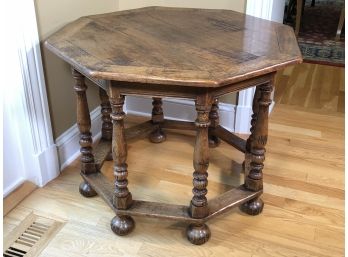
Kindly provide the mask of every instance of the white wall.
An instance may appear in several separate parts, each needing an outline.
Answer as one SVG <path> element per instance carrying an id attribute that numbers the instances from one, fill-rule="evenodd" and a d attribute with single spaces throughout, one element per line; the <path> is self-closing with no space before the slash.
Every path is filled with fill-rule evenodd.
<path id="1" fill-rule="evenodd" d="M 17 126 L 13 126 L 17 123 L 13 118 L 20 114 L 17 112 L 14 117 L 13 114 L 10 110 L 9 106 L 6 104 L 4 105 L 3 120 L 3 150 L 3 158 L 4 164 L 3 169 L 3 190 L 5 195 L 25 180 L 25 169 L 24 164 L 22 159 L 20 138 L 17 135 Z"/>

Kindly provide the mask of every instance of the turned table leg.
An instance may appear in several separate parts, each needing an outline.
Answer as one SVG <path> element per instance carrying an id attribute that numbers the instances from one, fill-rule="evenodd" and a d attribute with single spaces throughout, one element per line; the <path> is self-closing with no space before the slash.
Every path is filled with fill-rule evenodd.
<path id="1" fill-rule="evenodd" d="M 154 97 L 153 99 L 152 106 L 153 104 L 152 115 L 152 120 L 153 124 L 159 124 L 159 126 L 162 122 L 163 124 L 164 118 L 162 106 L 162 100 L 163 99 Z M 150 141 L 154 143 L 160 143 L 166 140 L 166 136 L 161 127 L 160 126 L 152 132 L 149 137 Z"/>
<path id="2" fill-rule="evenodd" d="M 80 149 L 81 155 L 81 172 L 84 174 L 89 174 L 93 173 L 97 171 L 94 160 L 92 149 L 92 136 L 90 130 L 91 126 L 91 122 L 87 99 L 86 94 L 87 87 L 85 83 L 84 76 L 76 70 L 72 68 L 72 74 L 75 81 L 74 88 L 76 93 L 77 103 L 77 123 L 80 133 L 80 138 L 79 142 L 81 147 Z M 93 188 L 84 180 L 79 187 L 79 191 L 83 196 L 87 197 L 91 197 L 97 194 Z"/>
<path id="3" fill-rule="evenodd" d="M 220 144 L 220 140 L 217 136 L 212 134 L 211 132 L 219 125 L 218 100 L 219 99 L 215 98 L 212 105 L 211 110 L 209 114 L 210 123 L 209 130 L 209 147 L 213 148 L 218 146 Z"/>
<path id="4" fill-rule="evenodd" d="M 99 87 L 99 95 L 101 103 L 102 125 L 102 139 L 104 140 L 111 141 L 112 139 L 112 131 L 113 127 L 111 119 L 111 111 L 112 111 L 110 103 L 109 98 L 106 91 L 103 88 Z M 106 158 L 107 162 L 108 161 L 114 160 L 112 158 L 112 152 L 110 152 Z"/>
<path id="5" fill-rule="evenodd" d="M 209 215 L 208 203 L 206 198 L 208 181 L 207 179 L 208 175 L 207 171 L 209 164 L 209 154 L 208 129 L 210 124 L 209 117 L 209 112 L 211 108 L 211 102 L 203 98 L 198 97 L 196 104 L 197 117 L 195 124 L 197 130 L 193 161 L 194 170 L 193 177 L 193 197 L 190 203 L 190 207 L 189 209 L 191 217 L 196 218 L 203 218 Z M 203 244 L 209 240 L 210 236 L 210 232 L 209 227 L 205 224 L 196 223 L 198 224 L 190 224 L 187 229 L 187 237 L 190 242 L 198 245 Z"/>
<path id="6" fill-rule="evenodd" d="M 245 177 L 247 177 L 250 171 L 250 166 L 251 154 L 250 150 L 251 148 L 251 144 L 255 127 L 257 116 L 259 108 L 259 103 L 258 103 L 260 96 L 260 92 L 259 87 L 256 87 L 256 89 L 254 95 L 252 109 L 253 113 L 251 116 L 251 124 L 250 131 L 251 133 L 246 142 L 246 149 L 245 154 L 244 169 Z"/>
<path id="7" fill-rule="evenodd" d="M 253 108 L 253 113 L 251 123 L 251 134 L 247 141 L 246 150 L 246 157 L 251 159 L 247 160 L 245 178 L 245 187 L 252 191 L 258 191 L 263 189 L 263 177 L 262 172 L 264 165 L 263 163 L 265 159 L 265 147 L 267 142 L 268 130 L 268 122 L 269 106 L 271 103 L 271 94 L 273 87 L 271 81 L 270 83 L 264 84 L 257 87 L 254 97 Z M 257 197 L 241 205 L 241 210 L 250 215 L 256 215 L 262 212 L 264 204 L 261 198 Z"/>
<path id="8" fill-rule="evenodd" d="M 112 144 L 112 154 L 114 163 L 114 167 L 113 169 L 115 178 L 114 187 L 113 204 L 116 209 L 128 209 L 132 203 L 132 196 L 128 189 L 128 181 L 127 179 L 128 173 L 126 161 L 127 155 L 127 147 L 125 138 L 124 121 L 125 113 L 123 112 L 124 96 L 119 94 L 118 89 L 110 88 L 110 100 L 112 108 L 112 112 L 111 117 L 113 125 Z M 116 215 L 111 222 L 111 228 L 113 232 L 120 236 L 125 235 L 131 232 L 135 225 L 134 220 L 130 216 L 124 215 Z"/>
<path id="9" fill-rule="evenodd" d="M 102 138 L 105 140 L 111 141 L 112 137 L 112 131 L 113 127 L 110 114 L 111 114 L 112 108 L 111 110 L 111 105 L 107 93 L 103 88 L 99 87 L 99 95 L 101 103 L 102 124 Z"/>

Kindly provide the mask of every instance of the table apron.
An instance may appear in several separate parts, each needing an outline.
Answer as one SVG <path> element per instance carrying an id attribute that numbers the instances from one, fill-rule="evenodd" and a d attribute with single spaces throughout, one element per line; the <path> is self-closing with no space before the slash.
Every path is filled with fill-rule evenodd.
<path id="1" fill-rule="evenodd" d="M 203 87 L 194 87 L 171 85 L 150 84 L 131 82 L 110 81 L 98 79 L 93 78 L 88 76 L 87 74 L 83 73 L 84 76 L 91 81 L 108 92 L 110 87 L 114 87 L 118 88 L 123 95 L 158 97 L 171 97 L 175 98 L 196 99 L 200 95 L 205 94 L 209 94 L 216 98 L 220 97 L 226 94 L 235 92 L 252 87 L 267 83 L 273 80 L 275 73 L 271 73 L 232 84 L 227 85 L 219 87 L 209 87 L 211 88 Z"/>

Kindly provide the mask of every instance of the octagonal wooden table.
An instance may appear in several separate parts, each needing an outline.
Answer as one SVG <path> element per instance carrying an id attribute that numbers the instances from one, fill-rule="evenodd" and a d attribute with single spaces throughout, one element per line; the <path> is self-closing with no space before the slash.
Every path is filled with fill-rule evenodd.
<path id="1" fill-rule="evenodd" d="M 51 36 L 45 43 L 46 47 L 71 65 L 74 77 L 76 82 L 74 86 L 77 96 L 77 119 L 80 132 L 81 158 L 81 174 L 84 180 L 80 186 L 80 193 L 88 198 L 97 194 L 115 211 L 116 215 L 111 222 L 111 228 L 117 235 L 125 235 L 132 231 L 135 223 L 131 216 L 143 216 L 164 218 L 189 222 L 187 237 L 193 244 L 203 244 L 210 238 L 210 231 L 205 221 L 235 206 L 240 206 L 241 210 L 251 215 L 260 214 L 263 208 L 261 197 L 263 185 L 262 174 L 268 126 L 268 114 L 275 72 L 287 66 L 301 62 L 301 55 L 292 28 L 287 26 L 238 13 L 233 11 L 156 7 L 138 9 L 83 17 L 69 24 Z M 148 133 L 151 141 L 155 143 L 163 142 L 166 138 L 165 129 L 181 129 L 196 130 L 196 141 L 193 156 L 193 197 L 188 206 L 134 200 L 128 189 L 127 154 L 126 139 Z M 206 197 L 208 180 L 209 148 L 218 146 L 220 139 L 235 147 L 245 154 L 245 184 L 208 201 Z M 245 141 L 219 125 L 218 108 L 218 97 L 236 91 L 256 86 L 251 121 L 251 136 Z M 126 95 L 133 95 L 153 97 L 152 120 L 125 130 L 123 105 Z M 102 113 L 102 138 L 98 145 L 92 150 L 91 124 L 86 95 L 85 76 L 99 85 Z M 172 121 L 164 119 L 161 97 L 170 97 L 194 99 L 197 115 L 195 122 Z M 101 174 L 100 169 L 106 159 L 110 158 L 110 151 L 114 162 L 115 183 L 111 183 Z"/>

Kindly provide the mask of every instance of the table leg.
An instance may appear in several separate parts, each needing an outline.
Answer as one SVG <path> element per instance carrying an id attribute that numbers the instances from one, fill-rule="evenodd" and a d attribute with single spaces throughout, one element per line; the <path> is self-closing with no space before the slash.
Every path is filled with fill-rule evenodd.
<path id="1" fill-rule="evenodd" d="M 219 99 L 215 98 L 212 105 L 211 110 L 209 114 L 209 118 L 211 123 L 209 129 L 209 147 L 213 148 L 218 146 L 220 144 L 220 140 L 216 135 L 212 135 L 211 132 L 219 125 L 218 100 Z"/>
<path id="2" fill-rule="evenodd" d="M 115 88 L 110 88 L 110 99 L 112 110 L 111 118 L 113 123 L 112 148 L 112 152 L 114 163 L 114 177 L 115 175 L 113 202 L 114 207 L 118 209 L 128 209 L 132 203 L 132 196 L 128 189 L 128 182 L 127 178 L 128 174 L 126 161 L 127 155 L 127 147 L 125 138 L 124 121 L 125 113 L 123 112 L 124 98 Z M 116 215 L 111 222 L 111 228 L 115 234 L 122 236 L 130 233 L 133 229 L 135 224 L 133 219 L 129 216 L 123 215 Z"/>
<path id="3" fill-rule="evenodd" d="M 101 103 L 102 124 L 102 138 L 106 140 L 111 141 L 112 137 L 112 130 L 113 126 L 111 121 L 111 117 L 110 115 L 112 110 L 111 109 L 110 101 L 106 91 L 103 88 L 99 87 L 99 95 Z"/>
<path id="4" fill-rule="evenodd" d="M 271 103 L 271 94 L 273 87 L 271 82 L 257 87 L 254 98 L 253 107 L 253 112 L 251 124 L 251 135 L 247 141 L 246 154 L 247 158 L 250 158 L 250 165 L 246 164 L 245 185 L 246 188 L 253 191 L 258 191 L 263 188 L 262 169 L 263 171 L 265 156 L 265 146 L 267 142 L 268 130 L 268 122 L 269 106 Z M 258 197 L 241 205 L 241 210 L 246 213 L 252 215 L 256 215 L 262 212 L 264 202 Z"/>
<path id="5" fill-rule="evenodd" d="M 209 124 L 210 126 L 209 114 L 212 102 L 205 99 L 207 98 L 200 98 L 199 96 L 196 102 L 197 117 L 195 124 L 197 130 L 193 161 L 194 168 L 193 179 L 193 197 L 190 203 L 190 208 L 189 208 L 191 217 L 196 218 L 203 218 L 209 215 L 208 203 L 206 198 L 208 181 L 207 179 L 208 175 L 207 171 L 209 164 L 209 153 L 208 132 Z M 208 241 L 210 237 L 210 231 L 208 226 L 204 224 L 200 224 L 190 224 L 187 229 L 187 237 L 191 243 L 199 245 Z"/>
<path id="6" fill-rule="evenodd" d="M 254 94 L 253 103 L 252 107 L 253 113 L 251 117 L 251 126 L 250 131 L 251 133 L 246 143 L 246 152 L 249 153 L 250 153 L 251 149 L 251 144 L 254 134 L 255 127 L 258 113 L 259 111 L 259 107 L 260 91 L 260 87 L 256 87 L 255 93 Z"/>
<path id="7" fill-rule="evenodd" d="M 153 99 L 152 106 L 153 104 L 152 115 L 152 122 L 155 124 L 159 124 L 163 123 L 164 119 L 163 111 L 162 106 L 162 100 L 163 99 L 154 97 Z M 159 127 L 151 133 L 149 137 L 150 141 L 153 143 L 160 143 L 166 140 L 166 136 L 161 127 Z"/>
<path id="8" fill-rule="evenodd" d="M 253 103 L 252 107 L 253 113 L 251 117 L 251 124 L 250 131 L 251 133 L 246 142 L 245 160 L 243 164 L 244 171 L 245 175 L 245 177 L 247 177 L 250 171 L 251 150 L 251 144 L 253 136 L 253 133 L 255 129 L 256 119 L 257 121 L 257 115 L 259 110 L 259 106 L 258 102 L 260 97 L 260 92 L 259 87 L 256 87 L 255 93 L 254 94 Z"/>
<path id="9" fill-rule="evenodd" d="M 113 140 L 112 139 L 112 130 L 113 126 L 111 120 L 111 115 L 110 117 L 111 111 L 111 106 L 110 104 L 109 97 L 106 92 L 103 88 L 99 87 L 99 95 L 101 103 L 102 124 L 102 139 L 109 141 Z M 106 158 L 107 162 L 112 160 L 112 152 L 110 152 L 110 153 Z"/>
<path id="10" fill-rule="evenodd" d="M 77 105 L 77 123 L 80 133 L 80 138 L 79 143 L 81 147 L 80 149 L 81 155 L 81 172 L 85 174 L 89 174 L 93 173 L 97 171 L 94 160 L 92 149 L 92 136 L 90 130 L 91 126 L 91 122 L 87 99 L 86 93 L 87 87 L 85 83 L 85 77 L 75 69 L 72 69 L 72 75 L 75 80 L 74 89 L 76 93 Z M 80 194 L 86 197 L 91 197 L 97 194 L 93 188 L 84 180 L 79 186 L 79 190 Z"/>

